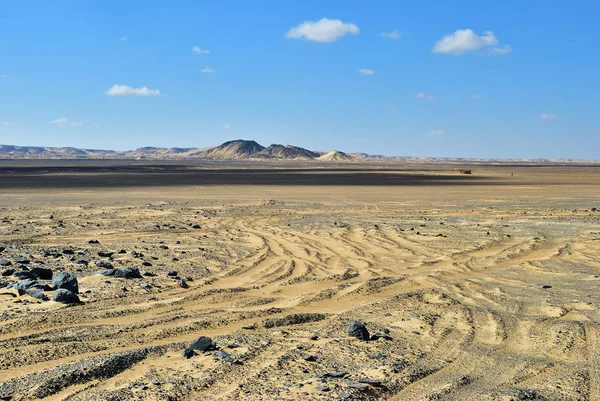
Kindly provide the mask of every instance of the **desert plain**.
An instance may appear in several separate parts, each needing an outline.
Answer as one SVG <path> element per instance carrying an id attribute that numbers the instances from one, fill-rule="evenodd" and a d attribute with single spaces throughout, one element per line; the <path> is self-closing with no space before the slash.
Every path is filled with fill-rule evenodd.
<path id="1" fill-rule="evenodd" d="M 471 166 L 432 164 L 365 165 L 358 163 L 265 163 L 114 161 L 0 161 L 0 309 L 0 400 L 440 400 L 600 400 L 600 166 L 480 164 Z M 51 279 L 35 280 L 47 289 L 36 297 L 15 287 L 19 272 L 30 272 L 37 267 L 76 275 L 80 302 L 67 304 L 54 301 Z M 182 355 L 192 342 L 204 335 L 214 342 L 207 350 Z M 371 335 L 366 341 L 348 335 L 348 325 L 362 321 Z M 95 272 L 136 267 L 138 278 L 122 278 Z M 460 174 L 459 168 L 472 168 L 472 175 Z"/>

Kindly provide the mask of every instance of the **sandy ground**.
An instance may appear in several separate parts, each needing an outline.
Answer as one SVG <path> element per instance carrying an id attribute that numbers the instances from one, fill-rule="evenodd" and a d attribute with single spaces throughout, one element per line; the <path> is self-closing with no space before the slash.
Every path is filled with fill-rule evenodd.
<path id="1" fill-rule="evenodd" d="M 0 198 L 0 255 L 19 270 L 18 259 L 27 258 L 31 264 L 77 274 L 82 304 L 69 306 L 18 294 L 15 289 L 0 288 L 0 399 L 99 400 L 294 400 L 381 399 L 404 400 L 600 400 L 600 210 L 600 168 L 536 167 L 502 167 L 475 169 L 472 184 L 384 185 L 188 185 L 3 189 Z M 128 280 L 94 275 L 99 259 L 120 267 L 135 266 L 156 276 Z M 202 335 L 209 336 L 235 360 L 225 360 L 212 350 L 186 360 L 181 354 L 190 342 Z M 363 321 L 371 333 L 386 333 L 392 340 L 361 341 L 346 335 L 349 322 Z M 13 276 L 0 277 L 1 288 L 17 280 Z M 121 251 L 110 257 L 98 257 L 98 251 Z M 190 288 L 178 286 L 178 278 L 185 279 Z M 58 255 L 44 257 L 46 251 L 57 251 Z"/>

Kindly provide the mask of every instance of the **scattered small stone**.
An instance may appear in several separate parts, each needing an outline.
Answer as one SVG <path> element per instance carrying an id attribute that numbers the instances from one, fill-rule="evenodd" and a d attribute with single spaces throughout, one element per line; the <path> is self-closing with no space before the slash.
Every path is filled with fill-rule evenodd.
<path id="1" fill-rule="evenodd" d="M 152 266 L 152 263 L 148 262 L 149 261 L 145 261 L 141 263 L 143 264 L 142 265 L 146 267 L 148 267 Z"/>
<path id="2" fill-rule="evenodd" d="M 143 276 L 148 277 L 154 277 L 158 276 L 156 274 L 151 272 L 146 271 L 142 273 Z"/>
<path id="3" fill-rule="evenodd" d="M 4 259 L 0 259 L 0 266 L 5 266 L 3 267 L 11 266 L 12 264 L 12 262 L 8 260 Z"/>
<path id="4" fill-rule="evenodd" d="M 189 288 L 189 286 L 185 280 L 183 279 L 181 279 L 177 281 L 178 285 L 182 288 Z"/>
<path id="5" fill-rule="evenodd" d="M 359 378 L 357 381 L 360 383 L 368 384 L 372 386 L 378 387 L 381 386 L 381 381 L 375 379 L 365 378 Z"/>
<path id="6" fill-rule="evenodd" d="M 228 353 L 224 351 L 220 350 L 215 353 L 215 357 L 226 362 L 233 363 L 237 364 L 240 363 L 238 360 L 233 357 Z"/>
<path id="7" fill-rule="evenodd" d="M 92 239 L 87 242 L 90 244 L 99 244 L 99 241 L 95 239 Z"/>
<path id="8" fill-rule="evenodd" d="M 317 391 L 326 392 L 330 391 L 330 388 L 326 386 L 317 386 L 316 389 Z"/>
<path id="9" fill-rule="evenodd" d="M 142 283 L 141 285 L 140 283 L 140 287 L 147 290 L 149 290 L 153 287 L 148 283 Z"/>
<path id="10" fill-rule="evenodd" d="M 172 271 L 167 271 L 166 274 L 167 276 L 172 277 L 177 277 L 178 273 L 179 272 L 175 271 L 171 270 Z"/>
<path id="11" fill-rule="evenodd" d="M 344 380 L 344 384 L 350 388 L 359 389 L 357 390 L 363 391 L 367 391 L 369 388 L 370 387 L 366 384 L 357 382 L 350 380 Z"/>
<path id="12" fill-rule="evenodd" d="M 316 362 L 316 357 L 312 355 L 303 355 L 303 357 L 302 357 L 305 361 L 310 362 Z"/>

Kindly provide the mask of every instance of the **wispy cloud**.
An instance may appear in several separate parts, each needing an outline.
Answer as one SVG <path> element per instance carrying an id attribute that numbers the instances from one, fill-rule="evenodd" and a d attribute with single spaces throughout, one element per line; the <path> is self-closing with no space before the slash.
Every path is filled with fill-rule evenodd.
<path id="1" fill-rule="evenodd" d="M 0 74 L 0 79 L 6 79 L 7 77 L 7 75 L 5 74 Z"/>
<path id="2" fill-rule="evenodd" d="M 198 55 L 205 54 L 209 54 L 210 52 L 209 50 L 205 49 L 201 49 L 200 47 L 196 46 L 195 45 L 192 49 L 192 52 Z"/>
<path id="3" fill-rule="evenodd" d="M 226 129 L 230 129 L 231 127 L 231 125 L 229 124 L 225 124 L 223 128 Z"/>
<path id="4" fill-rule="evenodd" d="M 374 70 L 370 69 L 362 68 L 357 70 L 359 71 L 358 72 L 364 75 L 370 76 L 374 74 Z"/>
<path id="5" fill-rule="evenodd" d="M 306 21 L 299 25 L 291 28 L 286 34 L 286 38 L 297 39 L 304 38 L 304 39 L 317 42 L 324 42 L 326 43 L 333 42 L 348 34 L 359 34 L 359 27 L 352 23 L 345 23 L 338 19 L 332 20 L 323 17 L 320 21 Z"/>
<path id="6" fill-rule="evenodd" d="M 395 40 L 401 39 L 405 32 L 403 32 L 397 29 L 394 30 L 389 32 L 381 32 L 379 36 L 386 39 Z"/>
<path id="7" fill-rule="evenodd" d="M 56 127 L 65 127 L 69 126 L 75 128 L 83 126 L 83 122 L 75 121 L 71 122 L 70 123 L 68 118 L 64 117 L 59 117 L 61 118 L 56 119 L 50 122 Z M 9 125 L 7 121 L 6 124 L 3 123 L 3 125 Z"/>
<path id="8" fill-rule="evenodd" d="M 434 101 L 437 99 L 432 95 L 426 94 L 424 93 L 420 92 L 414 95 L 414 96 L 416 99 L 432 101 Z"/>
<path id="9" fill-rule="evenodd" d="M 200 71 L 203 73 L 214 73 L 217 71 L 209 67 L 206 67 Z"/>
<path id="10" fill-rule="evenodd" d="M 161 94 L 160 89 L 150 89 L 146 86 L 138 88 L 134 88 L 126 85 L 115 85 L 108 90 L 104 93 L 108 96 L 160 96 Z"/>
<path id="11" fill-rule="evenodd" d="M 558 118 L 558 116 L 554 114 L 550 113 L 542 113 L 539 117 L 540 120 L 554 120 Z"/>
<path id="12" fill-rule="evenodd" d="M 473 94 L 469 96 L 469 99 L 475 100 L 480 99 L 480 95 L 478 94 Z"/>
<path id="13" fill-rule="evenodd" d="M 121 42 L 128 41 L 129 37 L 128 39 L 128 36 L 122 36 L 120 39 Z"/>
<path id="14" fill-rule="evenodd" d="M 509 53 L 512 49 L 510 45 L 505 45 L 502 47 L 497 47 L 499 42 L 492 31 L 486 31 L 483 35 L 479 36 L 472 29 L 458 29 L 453 33 L 445 36 L 436 42 L 432 50 L 433 53 L 444 54 L 460 55 L 464 53 L 476 51 L 482 49 L 486 49 L 487 53 L 482 54 L 501 55 Z"/>
<path id="15" fill-rule="evenodd" d="M 1 125 L 6 126 L 10 125 L 10 122 L 6 121 L 2 121 Z"/>
<path id="16" fill-rule="evenodd" d="M 437 137 L 445 135 L 445 131 L 443 130 L 431 130 L 426 134 L 429 136 Z"/>
<path id="17" fill-rule="evenodd" d="M 399 108 L 398 108 L 394 106 L 392 107 L 391 107 L 389 111 L 392 113 L 396 113 L 399 112 Z"/>
<path id="18" fill-rule="evenodd" d="M 62 117 L 51 121 L 51 125 L 52 124 L 58 127 L 63 127 L 67 125 L 68 121 L 68 120 L 66 117 Z"/>

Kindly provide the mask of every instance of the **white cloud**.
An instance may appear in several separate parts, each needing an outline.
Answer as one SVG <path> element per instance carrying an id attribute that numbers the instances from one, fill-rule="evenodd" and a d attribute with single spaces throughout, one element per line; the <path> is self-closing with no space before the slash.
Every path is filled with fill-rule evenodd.
<path id="1" fill-rule="evenodd" d="M 401 37 L 406 33 L 396 29 L 390 32 L 383 32 L 379 35 L 383 38 L 387 39 L 396 40 L 401 39 Z"/>
<path id="2" fill-rule="evenodd" d="M 63 127 L 67 125 L 68 121 L 68 120 L 66 117 L 62 117 L 51 121 L 51 125 L 52 124 L 58 127 Z"/>
<path id="3" fill-rule="evenodd" d="M 192 52 L 199 55 L 202 54 L 209 54 L 210 52 L 211 51 L 204 49 L 199 48 L 201 47 L 195 46 L 192 48 Z"/>
<path id="4" fill-rule="evenodd" d="M 201 72 L 206 73 L 214 73 L 217 71 L 209 67 L 205 67 L 205 68 L 201 70 Z"/>
<path id="5" fill-rule="evenodd" d="M 6 126 L 10 125 L 10 122 L 6 121 L 2 121 L 1 125 Z"/>
<path id="6" fill-rule="evenodd" d="M 555 114 L 547 113 L 542 113 L 539 117 L 540 120 L 553 120 L 557 119 L 557 116 Z"/>
<path id="7" fill-rule="evenodd" d="M 433 136 L 437 137 L 445 135 L 445 131 L 443 130 L 432 130 L 427 133 L 428 136 Z"/>
<path id="8" fill-rule="evenodd" d="M 124 42 L 122 41 L 127 41 L 128 39 L 128 37 L 126 36 L 124 36 L 120 38 L 120 41 Z"/>
<path id="9" fill-rule="evenodd" d="M 84 124 L 81 122 L 71 122 L 70 125 L 72 127 L 80 127 Z"/>
<path id="10" fill-rule="evenodd" d="M 469 96 L 470 99 L 475 100 L 480 99 L 480 95 L 478 94 L 473 94 Z"/>
<path id="11" fill-rule="evenodd" d="M 160 96 L 160 89 L 150 89 L 147 87 L 134 88 L 126 85 L 115 85 L 109 89 L 105 92 L 107 96 Z"/>
<path id="12" fill-rule="evenodd" d="M 397 107 L 393 106 L 394 107 L 391 107 L 389 111 L 393 113 L 395 113 L 399 112 L 399 109 Z"/>
<path id="13" fill-rule="evenodd" d="M 227 124 L 222 128 L 226 129 L 230 129 L 231 127 L 231 125 L 229 124 Z"/>
<path id="14" fill-rule="evenodd" d="M 347 34 L 359 34 L 359 29 L 355 24 L 349 23 L 345 23 L 340 20 L 331 20 L 327 18 L 322 18 L 321 20 L 312 22 L 313 21 L 306 21 L 299 25 L 290 29 L 286 34 L 286 38 L 297 39 L 303 38 L 307 40 L 326 43 L 333 42 L 341 38 Z"/>
<path id="15" fill-rule="evenodd" d="M 510 44 L 503 47 L 497 47 L 499 42 L 492 31 L 487 31 L 480 37 L 470 29 L 459 29 L 452 34 L 446 35 L 436 42 L 432 51 L 434 53 L 460 55 L 466 52 L 472 52 L 484 48 L 488 48 L 488 54 L 494 54 L 499 55 L 508 53 L 512 50 Z"/>
<path id="16" fill-rule="evenodd" d="M 374 70 L 363 68 L 362 68 L 358 70 L 358 72 L 364 75 L 366 75 L 370 76 L 374 74 Z"/>
<path id="17" fill-rule="evenodd" d="M 413 96 L 417 99 L 422 99 L 430 101 L 434 101 L 436 100 L 434 96 L 432 95 L 425 94 L 421 92 L 418 93 Z"/>

